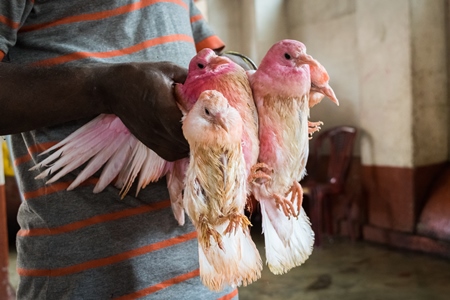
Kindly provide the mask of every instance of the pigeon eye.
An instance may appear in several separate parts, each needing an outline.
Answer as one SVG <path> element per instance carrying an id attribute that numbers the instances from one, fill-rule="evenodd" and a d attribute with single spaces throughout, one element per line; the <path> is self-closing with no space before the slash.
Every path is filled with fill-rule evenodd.
<path id="1" fill-rule="evenodd" d="M 197 66 L 201 69 L 203 69 L 205 67 L 204 64 L 198 63 Z"/>
<path id="2" fill-rule="evenodd" d="M 287 60 L 290 60 L 291 59 L 291 55 L 287 53 L 285 53 L 284 56 Z"/>
<path id="3" fill-rule="evenodd" d="M 209 116 L 210 114 L 209 110 L 206 108 L 205 109 L 205 114 Z"/>

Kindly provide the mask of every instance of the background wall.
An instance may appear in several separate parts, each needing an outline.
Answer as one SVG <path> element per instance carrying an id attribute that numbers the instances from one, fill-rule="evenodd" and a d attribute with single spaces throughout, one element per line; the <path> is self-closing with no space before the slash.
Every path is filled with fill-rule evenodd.
<path id="1" fill-rule="evenodd" d="M 289 38 L 300 40 L 307 46 L 308 52 L 325 66 L 331 78 L 330 83 L 342 103 L 338 109 L 329 101 L 325 100 L 311 111 L 311 118 L 324 120 L 325 128 L 337 125 L 348 124 L 361 128 L 361 156 L 364 165 L 377 165 L 403 167 L 414 167 L 443 162 L 449 159 L 449 102 L 447 94 L 447 19 L 448 1 L 442 0 L 250 0 L 243 1 L 237 0 L 224 1 L 207 0 L 209 20 L 216 31 L 227 43 L 227 49 L 240 51 L 248 55 L 258 62 L 272 44 L 280 39 Z"/>

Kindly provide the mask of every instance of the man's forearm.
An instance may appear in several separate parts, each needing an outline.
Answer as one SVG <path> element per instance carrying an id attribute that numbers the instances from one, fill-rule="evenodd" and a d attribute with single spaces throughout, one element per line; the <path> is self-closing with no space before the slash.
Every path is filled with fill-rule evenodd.
<path id="1" fill-rule="evenodd" d="M 101 66 L 72 67 L 60 66 L 44 68 L 40 67 L 31 67 L 6 63 L 0 63 L 0 135 L 17 133 L 91 116 L 108 111 L 102 98 L 98 79 L 100 74 L 107 71 L 109 67 Z"/>

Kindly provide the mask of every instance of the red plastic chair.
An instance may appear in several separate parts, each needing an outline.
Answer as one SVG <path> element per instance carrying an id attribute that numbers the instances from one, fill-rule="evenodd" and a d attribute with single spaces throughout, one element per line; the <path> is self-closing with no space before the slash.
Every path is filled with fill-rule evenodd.
<path id="1" fill-rule="evenodd" d="M 316 246 L 321 245 L 322 234 L 325 226 L 328 234 L 332 234 L 332 226 L 331 207 L 327 201 L 340 196 L 345 196 L 345 184 L 352 160 L 354 143 L 356 137 L 357 131 L 356 127 L 346 126 L 338 126 L 320 133 L 313 137 L 309 158 L 307 170 L 308 174 L 301 184 L 304 190 L 305 200 L 309 200 L 309 214 L 313 229 L 315 233 Z"/>

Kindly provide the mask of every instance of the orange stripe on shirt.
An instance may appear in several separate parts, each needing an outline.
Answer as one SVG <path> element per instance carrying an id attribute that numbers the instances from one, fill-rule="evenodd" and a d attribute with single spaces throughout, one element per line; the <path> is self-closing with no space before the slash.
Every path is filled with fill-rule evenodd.
<path id="1" fill-rule="evenodd" d="M 46 195 L 52 194 L 67 189 L 72 182 L 59 182 L 54 184 L 46 185 L 39 189 L 34 191 L 25 192 L 23 195 L 24 199 L 27 200 L 41 196 Z M 90 178 L 85 181 L 78 186 L 94 185 L 98 182 L 99 178 Z"/>
<path id="2" fill-rule="evenodd" d="M 174 3 L 188 9 L 187 4 L 180 0 L 143 0 L 119 7 L 114 9 L 108 10 L 92 13 L 84 14 L 63 18 L 55 21 L 38 24 L 23 26 L 20 30 L 20 32 L 26 32 L 43 29 L 56 26 L 73 23 L 79 22 L 92 21 L 100 20 L 135 11 L 157 3 L 163 2 Z"/>
<path id="3" fill-rule="evenodd" d="M 5 56 L 5 53 L 4 52 L 0 50 L 0 61 L 2 61 Z"/>
<path id="4" fill-rule="evenodd" d="M 94 217 L 57 227 L 51 228 L 35 228 L 27 230 L 18 230 L 17 236 L 26 237 L 48 235 L 52 235 L 61 234 L 76 230 L 97 224 L 116 220 L 161 209 L 166 208 L 170 206 L 170 200 L 164 200 L 164 201 L 129 209 L 107 214 L 94 216 Z"/>
<path id="5" fill-rule="evenodd" d="M 102 52 L 74 52 L 69 54 L 56 57 L 35 62 L 33 65 L 45 65 L 47 66 L 60 64 L 91 57 L 96 58 L 108 58 L 131 54 L 142 50 L 148 48 L 158 45 L 173 42 L 183 41 L 191 43 L 195 43 L 192 37 L 188 35 L 180 34 L 175 34 L 171 35 L 159 37 L 145 41 L 127 48 Z"/>
<path id="6" fill-rule="evenodd" d="M 224 296 L 217 299 L 218 300 L 228 300 L 232 299 L 238 295 L 238 289 L 235 289 L 235 290 L 228 294 Z"/>
<path id="7" fill-rule="evenodd" d="M 31 160 L 31 154 L 36 153 L 42 152 L 48 149 L 56 144 L 58 142 L 47 142 L 45 143 L 35 144 L 35 145 L 28 147 L 28 154 L 22 156 L 17 158 L 14 160 L 14 164 L 17 166 Z"/>
<path id="8" fill-rule="evenodd" d="M 209 48 L 215 50 L 221 50 L 225 45 L 223 41 L 217 36 L 213 35 L 213 36 L 208 37 L 197 43 L 196 44 L 196 48 L 197 52 L 205 48 Z"/>
<path id="9" fill-rule="evenodd" d="M 197 14 L 199 15 L 195 15 L 190 18 L 190 23 L 194 23 L 204 18 L 203 17 L 201 14 Z"/>
<path id="10" fill-rule="evenodd" d="M 0 14 L 0 23 L 2 23 L 11 28 L 12 29 L 18 29 L 20 27 L 20 23 L 14 21 L 4 16 L 1 16 Z"/>
<path id="11" fill-rule="evenodd" d="M 198 268 L 195 270 L 178 276 L 170 279 L 149 287 L 133 293 L 116 298 L 112 299 L 118 300 L 122 300 L 135 299 L 143 297 L 149 295 L 166 288 L 171 286 L 193 278 L 198 277 L 200 273 Z"/>
<path id="12" fill-rule="evenodd" d="M 48 277 L 64 276 L 85 271 L 89 269 L 97 268 L 113 264 L 155 251 L 172 246 L 183 243 L 196 238 L 196 231 L 166 240 L 121 253 L 119 254 L 104 258 L 88 261 L 83 263 L 61 268 L 51 269 L 33 269 L 17 268 L 17 271 L 20 276 L 50 276 Z"/>

